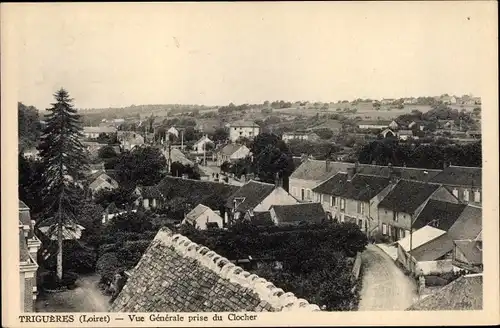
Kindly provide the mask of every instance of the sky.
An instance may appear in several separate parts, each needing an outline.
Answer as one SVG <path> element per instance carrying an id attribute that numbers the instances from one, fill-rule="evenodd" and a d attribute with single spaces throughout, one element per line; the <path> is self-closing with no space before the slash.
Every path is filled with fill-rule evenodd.
<path id="1" fill-rule="evenodd" d="M 220 105 L 250 103 L 261 103 L 266 100 L 305 101 L 332 101 L 361 98 L 373 99 L 439 95 L 445 93 L 460 95 L 471 93 L 480 96 L 484 85 L 482 68 L 490 48 L 484 39 L 497 32 L 492 24 L 497 8 L 489 3 L 454 2 L 434 3 L 407 2 L 266 3 L 110 4 L 11 4 L 10 11 L 16 25 L 14 32 L 17 48 L 18 98 L 24 103 L 41 109 L 49 107 L 54 92 L 61 87 L 68 89 L 78 108 L 101 108 L 148 104 L 191 104 Z"/>

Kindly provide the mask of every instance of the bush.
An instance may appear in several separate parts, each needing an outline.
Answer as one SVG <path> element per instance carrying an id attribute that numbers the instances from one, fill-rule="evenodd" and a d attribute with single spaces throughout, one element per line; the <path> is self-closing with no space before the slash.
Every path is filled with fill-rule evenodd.
<path id="1" fill-rule="evenodd" d="M 42 289 L 49 290 L 57 290 L 63 288 L 73 289 L 76 285 L 76 282 L 78 278 L 78 274 L 74 272 L 70 271 L 63 271 L 63 276 L 61 280 L 59 280 L 55 271 L 46 271 L 40 275 L 40 281 Z"/>

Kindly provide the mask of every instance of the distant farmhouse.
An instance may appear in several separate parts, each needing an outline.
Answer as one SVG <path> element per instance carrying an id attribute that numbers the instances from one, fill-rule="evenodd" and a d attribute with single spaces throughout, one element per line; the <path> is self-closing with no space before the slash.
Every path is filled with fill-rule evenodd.
<path id="1" fill-rule="evenodd" d="M 243 137 L 251 139 L 258 135 L 260 132 L 260 126 L 255 123 L 251 121 L 238 121 L 229 124 L 229 136 L 230 140 L 234 142 Z"/>
<path id="2" fill-rule="evenodd" d="M 84 136 L 88 139 L 97 139 L 101 134 L 108 135 L 108 136 L 114 133 L 117 133 L 117 129 L 115 127 L 103 126 L 97 126 L 95 127 L 89 126 L 83 128 L 83 132 Z"/>

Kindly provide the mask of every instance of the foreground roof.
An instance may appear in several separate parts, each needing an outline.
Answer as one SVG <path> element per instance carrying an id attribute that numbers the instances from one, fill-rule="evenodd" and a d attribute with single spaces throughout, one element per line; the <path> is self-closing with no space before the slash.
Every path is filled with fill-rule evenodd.
<path id="1" fill-rule="evenodd" d="M 449 230 L 459 217 L 467 205 L 463 204 L 457 204 L 436 200 L 430 199 L 427 203 L 413 223 L 413 229 L 419 229 L 429 224 L 437 228 L 447 231 Z"/>
<path id="2" fill-rule="evenodd" d="M 326 214 L 323 208 L 320 203 L 299 203 L 301 204 L 289 205 L 274 205 L 270 208 L 275 212 L 277 218 L 278 224 L 285 223 L 297 223 L 301 222 L 314 223 L 320 223 L 325 220 Z"/>
<path id="3" fill-rule="evenodd" d="M 475 240 L 455 240 L 454 243 L 456 246 L 462 253 L 469 263 L 474 265 L 478 265 L 483 263 L 482 258 L 482 242 Z"/>
<path id="4" fill-rule="evenodd" d="M 379 203 L 379 207 L 390 209 L 394 211 L 402 212 L 411 214 L 433 194 L 441 185 L 435 184 L 425 183 L 414 181 L 400 180 L 387 196 Z"/>
<path id="5" fill-rule="evenodd" d="M 401 167 L 393 166 L 392 168 L 388 166 L 375 165 L 369 164 L 359 164 L 356 172 L 361 174 L 376 175 L 380 176 L 389 177 L 392 172 L 398 178 L 408 180 L 413 180 L 425 182 L 429 181 L 437 175 L 442 172 L 442 170 L 430 169 L 415 168 L 409 167 Z"/>
<path id="6" fill-rule="evenodd" d="M 446 168 L 439 174 L 432 179 L 432 182 L 450 185 L 464 186 L 474 188 L 480 188 L 482 185 L 482 167 L 470 167 L 454 166 L 450 166 Z"/>
<path id="7" fill-rule="evenodd" d="M 433 294 L 428 296 L 410 307 L 406 310 L 426 311 L 447 310 L 482 310 L 483 306 L 483 279 L 482 274 L 473 274 L 460 277 Z"/>
<path id="8" fill-rule="evenodd" d="M 238 211 L 244 212 L 248 210 L 251 210 L 257 206 L 261 202 L 274 190 L 275 186 L 272 184 L 265 183 L 259 181 L 251 180 L 242 186 L 233 194 L 227 199 L 226 206 L 229 208 L 234 208 L 234 201 L 238 199 L 242 199 L 241 200 L 235 209 Z"/>
<path id="9" fill-rule="evenodd" d="M 284 311 L 319 311 L 319 306 L 310 304 L 305 300 L 296 298 L 292 293 L 287 293 L 266 280 L 244 270 L 207 248 L 192 242 L 187 238 L 178 234 L 173 234 L 168 228 L 162 228 L 158 233 L 136 266 L 131 272 L 127 282 L 111 306 L 111 312 L 226 312 L 249 311 L 269 312 Z"/>

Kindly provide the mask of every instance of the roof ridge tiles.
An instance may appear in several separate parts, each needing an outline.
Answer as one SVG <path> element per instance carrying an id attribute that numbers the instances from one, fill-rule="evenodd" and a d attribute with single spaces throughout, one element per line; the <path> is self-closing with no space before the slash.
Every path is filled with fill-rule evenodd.
<path id="1" fill-rule="evenodd" d="M 277 287 L 272 283 L 254 274 L 248 272 L 232 263 L 227 259 L 206 247 L 193 242 L 188 238 L 180 234 L 175 234 L 164 226 L 156 235 L 155 240 L 160 242 L 166 246 L 172 247 L 182 256 L 197 260 L 203 266 L 211 270 L 221 277 L 241 286 L 249 289 L 259 295 L 260 299 L 269 303 L 274 307 L 279 308 L 283 311 L 320 311 L 319 305 L 311 304 L 307 300 L 297 298 L 293 293 L 285 293 L 282 289 Z"/>

